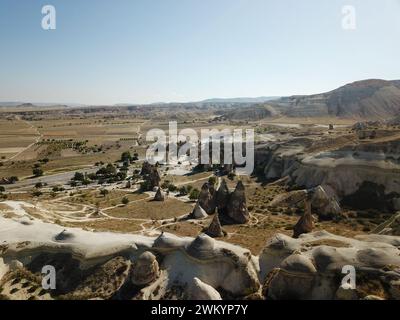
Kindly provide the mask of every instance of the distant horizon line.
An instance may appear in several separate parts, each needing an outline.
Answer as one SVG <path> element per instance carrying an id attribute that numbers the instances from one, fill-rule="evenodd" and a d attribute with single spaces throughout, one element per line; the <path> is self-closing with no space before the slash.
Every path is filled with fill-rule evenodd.
<path id="1" fill-rule="evenodd" d="M 147 106 L 165 104 L 184 104 L 207 103 L 224 103 L 261 103 L 279 99 L 284 97 L 297 96 L 303 96 L 327 93 L 338 89 L 344 86 L 360 82 L 375 81 L 382 81 L 387 82 L 400 81 L 397 79 L 388 80 L 376 78 L 368 78 L 370 79 L 358 80 L 350 82 L 331 90 L 317 93 L 305 94 L 298 94 L 262 96 L 244 96 L 228 97 L 208 98 L 200 100 L 184 101 L 161 101 L 142 103 L 117 103 L 101 104 L 83 103 L 49 102 L 42 102 L 20 101 L 17 100 L 13 101 L 0 101 L 0 107 L 17 107 L 25 104 L 40 107 L 60 106 L 79 107 L 102 107 L 113 106 L 117 107 L 138 106 Z"/>
<path id="2" fill-rule="evenodd" d="M 209 98 L 201 100 L 194 101 L 164 101 L 141 103 L 117 103 L 103 104 L 81 103 L 52 102 L 43 102 L 21 101 L 0 101 L 0 107 L 8 106 L 12 107 L 24 105 L 41 106 L 72 106 L 91 107 L 114 106 L 118 107 L 127 106 L 147 106 L 163 104 L 189 104 L 215 102 L 215 103 L 222 102 L 229 102 L 234 100 L 251 100 L 264 99 L 264 101 L 269 101 L 277 99 L 284 97 L 285 96 L 258 96 L 252 97 L 243 97 L 221 98 Z M 236 101 L 239 103 L 242 101 Z M 246 101 L 242 102 L 246 104 Z"/>

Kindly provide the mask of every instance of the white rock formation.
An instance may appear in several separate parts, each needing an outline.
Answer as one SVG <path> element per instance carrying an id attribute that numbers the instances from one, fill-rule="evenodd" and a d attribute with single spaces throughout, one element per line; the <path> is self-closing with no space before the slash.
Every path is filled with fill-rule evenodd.
<path id="1" fill-rule="evenodd" d="M 134 263 L 132 269 L 132 281 L 134 285 L 142 286 L 147 285 L 157 279 L 160 274 L 158 260 L 157 262 L 156 258 L 153 253 L 147 251 L 142 253 Z"/>
<path id="2" fill-rule="evenodd" d="M 315 212 L 319 217 L 324 218 L 330 218 L 340 216 L 342 211 L 340 206 L 336 198 L 333 190 L 328 186 L 317 186 L 313 191 L 313 195 L 311 201 L 311 205 Z"/>
<path id="3" fill-rule="evenodd" d="M 384 292 L 389 296 L 394 296 L 390 291 L 397 290 L 393 282 L 400 279 L 400 255 L 398 237 L 378 236 L 364 236 L 358 239 L 352 239 L 333 235 L 327 232 L 313 232 L 315 233 L 302 235 L 299 239 L 293 239 L 280 233 L 270 240 L 260 256 L 260 275 L 262 283 L 265 283 L 264 292 L 269 299 L 325 299 L 364 298 L 365 293 L 357 289 L 365 286 L 371 280 L 379 284 Z M 346 276 L 341 272 L 344 266 L 354 266 L 357 275 L 365 282 L 358 283 L 354 292 L 343 292 L 343 288 L 339 290 L 342 279 Z M 386 288 L 390 288 L 387 292 Z"/>
<path id="4" fill-rule="evenodd" d="M 192 214 L 195 219 L 203 219 L 208 217 L 208 215 L 204 209 L 203 209 L 199 203 L 196 203 L 196 204 L 193 210 Z"/>
<path id="5" fill-rule="evenodd" d="M 24 223 L 22 218 L 9 219 L 0 217 L 0 288 L 7 288 L 7 298 L 13 298 L 9 290 L 14 278 L 20 276 L 11 269 L 24 267 L 26 273 L 39 274 L 43 263 L 55 263 L 59 288 L 66 298 L 101 298 L 108 299 L 112 297 L 134 299 L 220 299 L 222 291 L 225 296 L 239 299 L 254 294 L 260 294 L 262 283 L 264 296 L 270 299 L 368 299 L 372 296 L 383 298 L 400 299 L 400 237 L 383 235 L 373 235 L 359 236 L 354 239 L 337 236 L 322 231 L 301 235 L 297 240 L 279 233 L 270 239 L 259 257 L 253 256 L 250 251 L 231 244 L 215 240 L 203 234 L 195 238 L 180 237 L 165 233 L 155 238 L 138 235 L 103 232 L 90 232 L 75 228 L 63 228 L 59 226 L 34 220 L 29 224 Z M 340 286 L 344 275 L 341 270 L 345 266 L 354 266 L 357 276 L 355 292 L 350 293 Z M 131 280 L 142 288 L 126 292 Z M 14 297 L 28 297 L 27 292 L 21 289 L 21 293 Z M 372 289 L 367 285 L 373 280 L 374 285 Z"/>
<path id="6" fill-rule="evenodd" d="M 2 245 L 0 269 L 2 275 L 9 272 L 9 267 L 13 260 L 18 259 L 22 263 L 24 268 L 32 268 L 41 261 L 52 260 L 55 254 L 62 260 L 57 263 L 70 266 L 69 274 L 79 274 L 100 268 L 99 275 L 105 272 L 100 269 L 115 257 L 122 258 L 105 270 L 111 270 L 110 267 L 119 265 L 126 270 L 127 264 L 122 257 L 130 257 L 132 263 L 130 280 L 137 285 L 145 286 L 141 291 L 142 296 L 137 298 L 146 298 L 157 299 L 178 297 L 182 299 L 185 295 L 185 287 L 195 278 L 214 288 L 221 288 L 234 297 L 240 297 L 259 290 L 260 286 L 258 279 L 258 266 L 257 259 L 248 250 L 226 243 L 217 241 L 205 235 L 200 235 L 196 239 L 179 237 L 163 233 L 158 238 L 153 238 L 129 234 L 120 234 L 104 232 L 91 232 L 73 228 L 63 228 L 54 224 L 44 223 L 36 220 L 28 225 L 21 223 L 20 218 L 14 219 L 7 219 L 0 217 L 0 238 Z M 89 291 L 90 297 L 95 298 L 94 293 L 101 292 L 105 295 L 97 283 L 96 291 Z M 79 290 L 79 296 L 89 293 L 81 286 Z M 121 287 L 121 281 L 111 287 L 114 291 Z M 92 283 L 94 279 L 90 279 L 82 283 Z M 157 261 L 156 256 L 162 257 L 161 262 Z M 176 291 L 178 287 L 181 291 L 180 296 Z M 118 281 L 126 279 L 124 274 Z M 69 276 L 63 279 L 68 282 Z M 66 291 L 69 285 L 65 285 Z"/>
<path id="7" fill-rule="evenodd" d="M 203 282 L 199 279 L 195 277 L 191 283 L 189 284 L 188 291 L 188 296 L 189 300 L 222 300 L 221 296 L 217 290 L 216 290 L 211 286 Z"/>

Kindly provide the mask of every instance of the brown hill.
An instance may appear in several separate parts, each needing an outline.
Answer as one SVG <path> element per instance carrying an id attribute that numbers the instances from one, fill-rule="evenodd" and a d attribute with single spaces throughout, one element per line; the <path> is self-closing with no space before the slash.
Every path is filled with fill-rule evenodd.
<path id="1" fill-rule="evenodd" d="M 271 103 L 274 108 L 285 115 L 294 117 L 307 116 L 333 116 L 351 118 L 378 119 L 387 119 L 398 115 L 400 111 L 400 80 L 390 81 L 375 79 L 359 81 L 341 87 L 335 90 L 326 93 L 304 96 L 294 96 L 282 98 Z"/>

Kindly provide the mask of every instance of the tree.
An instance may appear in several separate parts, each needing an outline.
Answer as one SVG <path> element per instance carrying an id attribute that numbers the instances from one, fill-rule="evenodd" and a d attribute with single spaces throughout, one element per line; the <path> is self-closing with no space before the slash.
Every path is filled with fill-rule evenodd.
<path id="1" fill-rule="evenodd" d="M 110 163 L 105 167 L 106 173 L 106 175 L 110 176 L 116 174 L 116 170 L 117 171 L 114 165 Z"/>
<path id="2" fill-rule="evenodd" d="M 5 187 L 4 186 L 0 186 L 0 193 L 3 192 L 5 192 Z"/>
<path id="3" fill-rule="evenodd" d="M 197 188 L 193 188 L 190 193 L 189 198 L 191 200 L 197 200 L 200 194 L 200 192 Z"/>
<path id="4" fill-rule="evenodd" d="M 125 171 L 121 171 L 116 174 L 116 178 L 120 180 L 120 181 L 125 180 L 126 176 L 127 178 L 127 173 Z"/>
<path id="5" fill-rule="evenodd" d="M 39 167 L 35 168 L 32 170 L 32 172 L 35 177 L 39 177 L 43 175 L 43 170 Z"/>
<path id="6" fill-rule="evenodd" d="M 105 167 L 103 167 L 99 169 L 96 173 L 97 176 L 101 176 L 107 178 L 114 176 L 116 174 L 117 170 L 114 166 L 114 165 L 110 163 Z"/>
<path id="7" fill-rule="evenodd" d="M 123 164 L 120 170 L 123 171 L 128 171 L 129 167 L 129 162 L 125 161 L 124 163 L 123 161 Z"/>
<path id="8" fill-rule="evenodd" d="M 123 197 L 121 202 L 123 203 L 121 204 L 127 205 L 129 203 L 129 199 L 127 197 Z"/>
<path id="9" fill-rule="evenodd" d="M 182 195 L 183 196 L 188 194 L 187 190 L 185 186 L 181 186 L 183 187 L 179 188 L 179 195 Z"/>
<path id="10" fill-rule="evenodd" d="M 84 174 L 80 172 L 75 172 L 74 177 L 73 176 L 72 180 L 77 181 L 83 181 L 85 178 Z"/>
<path id="11" fill-rule="evenodd" d="M 9 179 L 10 183 L 12 184 L 20 180 L 19 179 L 17 176 L 11 176 Z"/>
<path id="12" fill-rule="evenodd" d="M 209 184 L 214 185 L 215 185 L 217 180 L 216 181 L 216 177 L 213 176 L 208 179 Z"/>
<path id="13" fill-rule="evenodd" d="M 110 192 L 106 189 L 102 189 L 101 191 L 100 189 L 100 194 L 104 197 Z"/>
<path id="14" fill-rule="evenodd" d="M 38 197 L 42 195 L 42 192 L 38 190 L 36 191 L 35 191 L 31 194 L 35 197 Z"/>
<path id="15" fill-rule="evenodd" d="M 95 173 L 91 173 L 87 175 L 87 178 L 91 180 L 96 180 L 97 178 L 96 174 Z"/>
<path id="16" fill-rule="evenodd" d="M 38 189 L 42 188 L 43 186 L 42 182 L 38 182 L 35 184 L 35 188 Z"/>

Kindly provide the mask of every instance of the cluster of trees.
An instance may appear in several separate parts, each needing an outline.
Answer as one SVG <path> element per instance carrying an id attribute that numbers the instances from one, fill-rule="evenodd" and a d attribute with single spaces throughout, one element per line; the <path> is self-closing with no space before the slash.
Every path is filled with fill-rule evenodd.
<path id="1" fill-rule="evenodd" d="M 196 188 L 192 188 L 194 187 L 192 185 L 188 185 L 179 187 L 179 188 L 167 180 L 160 186 L 164 189 L 166 189 L 171 192 L 179 192 L 179 196 L 185 196 L 189 195 L 190 200 L 196 200 L 201 192 Z"/>
<path id="2" fill-rule="evenodd" d="M 171 192 L 176 192 L 178 190 L 177 186 L 176 186 L 168 180 L 164 181 L 161 185 L 161 188 L 166 189 Z"/>
<path id="3" fill-rule="evenodd" d="M 190 191 L 189 198 L 190 200 L 194 200 L 193 201 L 198 199 L 200 194 L 200 190 L 196 189 L 198 188 L 194 188 Z"/>
<path id="4" fill-rule="evenodd" d="M 46 184 L 48 183 L 37 182 L 34 187 L 35 187 L 35 190 L 32 191 L 32 196 L 37 197 L 39 197 L 44 194 L 43 193 L 40 189 L 48 185 Z M 61 192 L 66 190 L 63 187 L 59 186 L 54 186 L 51 190 L 53 191 L 49 194 L 53 197 L 57 196 L 57 192 Z"/>
<path id="5" fill-rule="evenodd" d="M 102 167 L 94 173 L 87 174 L 79 172 L 75 172 L 74 176 L 71 180 L 71 186 L 77 186 L 79 182 L 83 185 L 87 185 L 91 183 L 96 181 L 100 184 L 117 182 L 125 180 L 127 176 L 128 167 L 124 167 L 118 169 L 115 165 L 110 163 Z"/>
<path id="6" fill-rule="evenodd" d="M 85 173 L 77 172 L 75 172 L 74 176 L 71 180 L 70 185 L 73 187 L 77 186 L 79 182 L 80 183 L 83 185 L 87 185 L 90 184 L 93 180 Z M 91 176 L 92 178 L 94 177 L 92 176 Z"/>
<path id="7" fill-rule="evenodd" d="M 138 160 L 139 158 L 139 154 L 135 152 L 132 156 L 131 153 L 128 151 L 126 151 L 121 154 L 121 162 L 124 162 L 133 163 L 133 162 Z"/>
<path id="8" fill-rule="evenodd" d="M 98 180 L 99 184 L 102 184 L 106 182 L 111 183 L 125 180 L 127 176 L 128 167 L 124 166 L 118 170 L 118 168 L 112 164 L 110 163 L 105 166 L 106 167 L 101 167 L 95 174 L 96 179 Z"/>
<path id="9" fill-rule="evenodd" d="M 42 168 L 41 169 L 41 165 L 40 163 L 36 163 L 33 168 L 32 171 L 34 177 L 38 177 L 43 176 L 44 172 Z"/>
<path id="10" fill-rule="evenodd" d="M 64 140 L 50 139 L 46 139 L 37 143 L 37 145 L 47 145 L 51 146 L 53 150 L 72 149 L 81 153 L 86 153 L 90 151 L 94 152 L 100 152 L 102 151 L 102 147 L 98 147 L 97 145 L 90 147 L 87 146 L 88 140 L 80 141 L 75 141 L 72 139 Z"/>

